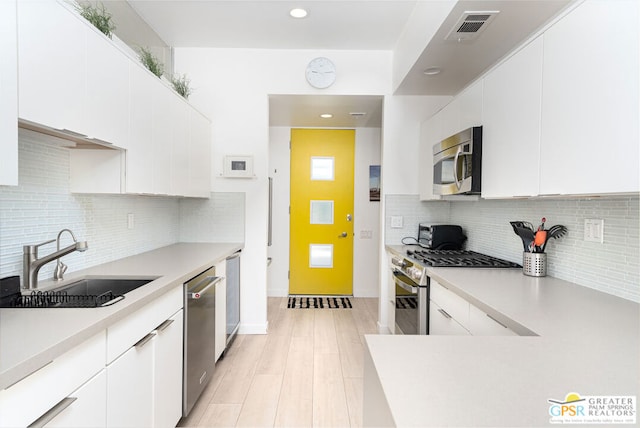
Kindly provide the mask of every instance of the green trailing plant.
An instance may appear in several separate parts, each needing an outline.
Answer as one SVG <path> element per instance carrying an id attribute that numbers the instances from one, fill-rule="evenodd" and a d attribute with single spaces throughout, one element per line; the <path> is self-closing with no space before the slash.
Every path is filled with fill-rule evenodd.
<path id="1" fill-rule="evenodd" d="M 75 7 L 79 14 L 93 25 L 108 37 L 112 39 L 112 33 L 116 28 L 115 24 L 113 23 L 111 14 L 107 11 L 102 3 L 98 5 L 94 5 L 87 3 L 76 3 Z"/>
<path id="2" fill-rule="evenodd" d="M 184 75 L 175 74 L 171 76 L 170 81 L 175 91 L 187 100 L 192 91 L 190 84 L 190 79 L 187 78 L 186 74 Z"/>
<path id="3" fill-rule="evenodd" d="M 164 72 L 164 65 L 159 62 L 158 58 L 154 55 L 146 48 L 140 46 L 139 51 L 139 56 L 140 60 L 145 67 L 154 74 L 158 77 L 161 77 Z"/>

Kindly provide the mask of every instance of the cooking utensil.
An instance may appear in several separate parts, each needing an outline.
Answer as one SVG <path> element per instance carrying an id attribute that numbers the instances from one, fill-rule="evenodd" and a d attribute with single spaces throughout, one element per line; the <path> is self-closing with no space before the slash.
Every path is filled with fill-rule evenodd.
<path id="1" fill-rule="evenodd" d="M 544 251 L 549 240 L 549 239 L 554 238 L 552 239 L 557 239 L 565 235 L 568 231 L 568 229 L 563 225 L 553 225 L 547 232 L 546 240 L 542 246 L 542 252 L 545 252 Z"/>
<path id="2" fill-rule="evenodd" d="M 529 228 L 517 226 L 513 226 L 515 233 L 522 239 L 524 250 L 528 252 L 532 252 L 532 245 L 535 238 L 533 230 L 530 230 Z"/>
<path id="3" fill-rule="evenodd" d="M 548 232 L 542 229 L 539 229 L 535 234 L 534 242 L 536 247 L 542 247 L 546 241 L 547 236 Z"/>
<path id="4" fill-rule="evenodd" d="M 544 217 L 541 219 L 541 223 L 537 230 L 539 231 L 543 231 L 544 229 L 544 225 L 546 221 L 546 218 Z"/>

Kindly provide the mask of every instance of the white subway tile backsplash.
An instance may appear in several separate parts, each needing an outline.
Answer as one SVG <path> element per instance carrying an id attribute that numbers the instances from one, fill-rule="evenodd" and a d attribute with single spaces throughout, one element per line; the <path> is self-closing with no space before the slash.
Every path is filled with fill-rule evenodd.
<path id="1" fill-rule="evenodd" d="M 20 140 L 19 147 L 19 185 L 14 187 L 0 186 L 0 277 L 22 274 L 22 245 L 33 244 L 56 238 L 58 232 L 65 228 L 71 229 L 79 240 L 88 240 L 89 249 L 83 253 L 74 252 L 64 257 L 64 261 L 72 271 L 162 247 L 179 241 L 242 242 L 244 238 L 244 193 L 213 193 L 211 199 L 186 199 L 125 195 L 97 195 L 71 194 L 69 190 L 69 154 L 68 149 Z M 42 268 L 40 278 L 51 277 L 55 265 L 54 261 Z M 128 229 L 127 216 L 130 212 L 135 215 L 134 229 Z M 54 243 L 41 249 L 41 255 L 56 249 Z M 71 237 L 64 233 L 62 240 L 63 244 L 70 242 Z"/>
<path id="2" fill-rule="evenodd" d="M 464 202 L 420 202 L 417 195 L 386 195 L 386 244 L 396 244 L 400 242 L 401 236 L 389 227 L 388 216 L 393 215 L 413 215 L 417 212 L 430 222 L 439 221 L 462 225 L 468 238 L 466 248 L 516 262 L 521 264 L 523 248 L 521 241 L 513 232 L 509 222 L 513 220 L 523 220 L 538 225 L 542 217 L 547 217 L 546 228 L 556 224 L 564 224 L 570 232 L 563 237 L 549 242 L 547 247 L 548 275 L 559 278 L 635 301 L 640 303 L 640 204 L 638 196 L 616 196 L 595 198 L 569 199 L 484 200 Z M 584 222 L 585 218 L 604 218 L 604 243 L 584 242 Z M 405 223 L 406 228 L 403 232 L 411 236 L 417 235 L 417 225 Z"/>

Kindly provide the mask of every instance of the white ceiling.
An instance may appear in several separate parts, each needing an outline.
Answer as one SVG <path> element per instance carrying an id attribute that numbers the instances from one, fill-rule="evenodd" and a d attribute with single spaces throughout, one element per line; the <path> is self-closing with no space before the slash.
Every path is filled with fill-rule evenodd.
<path id="1" fill-rule="evenodd" d="M 436 7 L 442 0 L 198 0 L 126 0 L 129 10 L 134 10 L 169 46 L 178 47 L 188 46 L 238 48 L 344 50 L 393 50 L 402 34 L 418 2 L 421 7 Z M 547 22 L 573 0 L 459 0 L 455 5 L 450 15 L 436 30 L 433 39 L 424 41 L 424 50 L 395 92 L 400 95 L 455 95 L 484 71 Z M 355 126 L 380 126 L 382 111 L 382 97 L 344 96 L 307 96 L 275 95 L 270 98 L 270 122 L 272 126 L 348 127 Z M 475 41 L 461 43 L 443 40 L 460 15 L 467 10 L 500 10 L 499 14 Z M 291 18 L 288 11 L 295 7 L 304 7 L 309 13 L 306 18 L 297 20 Z M 443 72 L 436 77 L 424 76 L 423 69 L 437 65 Z M 122 4 L 124 0 L 112 0 L 105 3 L 114 15 L 123 13 L 110 5 Z M 330 110 L 335 115 L 332 120 L 319 119 L 319 114 Z M 350 116 L 349 112 L 367 112 L 366 117 L 355 119 Z"/>

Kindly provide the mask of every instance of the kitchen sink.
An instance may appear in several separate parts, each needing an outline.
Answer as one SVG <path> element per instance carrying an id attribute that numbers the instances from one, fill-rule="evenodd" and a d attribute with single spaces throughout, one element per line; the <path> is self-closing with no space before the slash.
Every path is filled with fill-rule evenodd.
<path id="1" fill-rule="evenodd" d="M 51 291 L 57 292 L 63 292 L 68 295 L 79 296 L 100 296 L 110 292 L 116 295 L 123 295 L 140 287 L 154 280 L 156 278 L 144 279 L 114 278 L 87 278 L 52 290 Z"/>
<path id="2" fill-rule="evenodd" d="M 20 295 L 8 302 L 2 307 L 43 308 L 92 308 L 112 305 L 124 299 L 126 294 L 156 279 L 157 278 L 134 278 L 112 277 L 87 277 L 62 286 L 44 291 L 38 290 Z"/>

